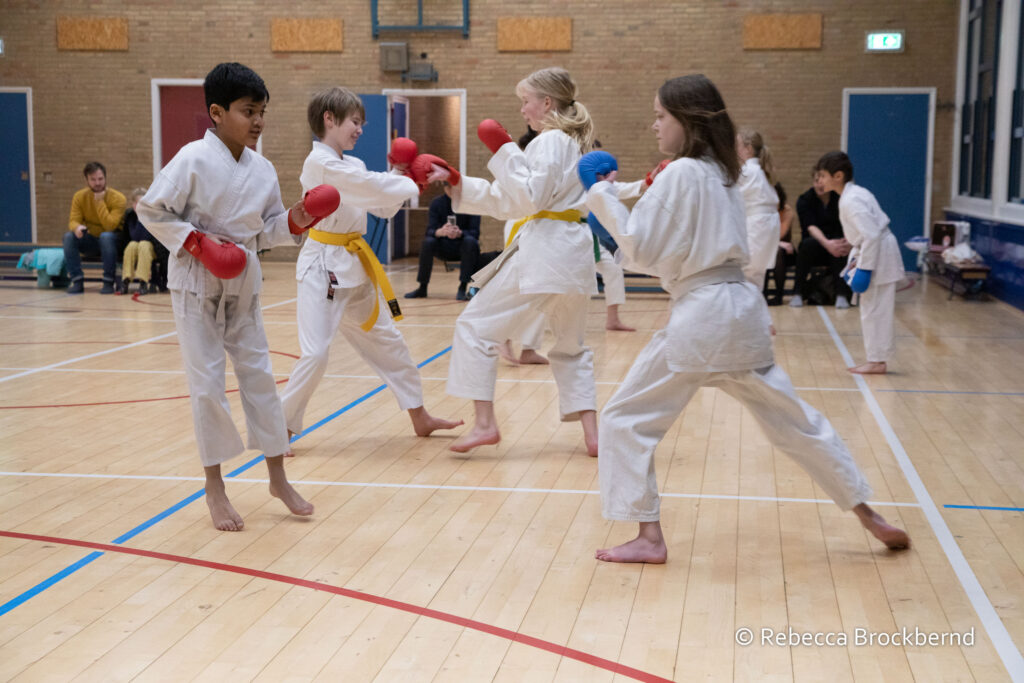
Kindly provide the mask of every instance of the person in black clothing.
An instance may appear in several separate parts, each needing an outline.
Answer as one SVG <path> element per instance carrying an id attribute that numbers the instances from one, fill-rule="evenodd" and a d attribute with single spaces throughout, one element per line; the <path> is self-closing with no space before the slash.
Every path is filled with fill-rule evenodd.
<path id="1" fill-rule="evenodd" d="M 460 282 L 456 296 L 457 300 L 464 301 L 468 299 L 466 288 L 472 275 L 480 266 L 480 247 L 479 243 L 480 217 L 473 215 L 457 215 L 453 212 L 450 198 L 445 194 L 441 194 L 432 201 L 429 208 L 427 231 L 420 248 L 418 277 L 419 288 L 405 294 L 405 298 L 422 298 L 427 296 L 427 289 L 435 256 L 448 260 L 460 260 Z"/>
<path id="2" fill-rule="evenodd" d="M 779 198 L 778 209 L 780 216 L 780 240 L 777 252 L 774 268 L 767 271 L 764 286 L 764 292 L 769 306 L 777 306 L 782 304 L 786 278 L 789 267 L 793 265 L 796 259 L 795 250 L 792 243 L 792 226 L 795 216 L 794 210 L 787 202 L 787 195 L 781 183 L 776 183 L 774 187 Z M 769 281 L 774 281 L 775 288 L 773 295 L 769 296 Z"/>
<path id="3" fill-rule="evenodd" d="M 801 307 L 810 293 L 809 273 L 814 266 L 826 265 L 835 281 L 836 308 L 849 308 L 850 289 L 839 275 L 845 266 L 851 246 L 844 237 L 839 215 L 839 196 L 834 192 L 826 192 L 817 170 L 813 172 L 813 186 L 797 199 L 796 209 L 803 236 L 798 249 L 796 263 L 795 295 L 790 302 L 790 306 Z"/>

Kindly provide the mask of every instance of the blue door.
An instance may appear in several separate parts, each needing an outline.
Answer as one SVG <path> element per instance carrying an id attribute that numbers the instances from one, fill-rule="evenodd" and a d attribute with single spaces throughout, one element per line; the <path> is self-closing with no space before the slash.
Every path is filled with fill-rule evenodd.
<path id="1" fill-rule="evenodd" d="M 890 217 L 890 227 L 901 246 L 905 270 L 917 270 L 916 254 L 901 245 L 911 237 L 928 234 L 927 224 L 931 199 L 928 184 L 930 175 L 931 93 L 860 93 L 847 91 L 848 132 L 844 147 L 854 166 L 854 181 L 875 194 L 882 209 Z"/>
<path id="2" fill-rule="evenodd" d="M 364 125 L 363 132 L 351 154 L 362 160 L 369 171 L 387 172 L 388 131 L 387 126 L 387 96 L 378 94 L 376 95 L 360 95 L 366 114 L 366 121 Z M 389 263 L 388 220 L 369 214 L 367 218 L 367 231 L 365 238 L 381 263 Z"/>
<path id="3" fill-rule="evenodd" d="M 400 210 L 392 219 L 392 228 L 391 233 L 392 241 L 391 258 L 400 258 L 406 256 L 406 210 Z M 391 123 L 390 140 L 393 141 L 397 137 L 406 137 L 408 133 L 407 113 L 408 105 L 403 101 L 391 101 Z"/>
<path id="4" fill-rule="evenodd" d="M 30 167 L 28 115 L 28 94 L 24 92 L 0 92 L 0 147 L 3 151 L 0 155 L 0 242 L 32 242 L 32 183 Z"/>

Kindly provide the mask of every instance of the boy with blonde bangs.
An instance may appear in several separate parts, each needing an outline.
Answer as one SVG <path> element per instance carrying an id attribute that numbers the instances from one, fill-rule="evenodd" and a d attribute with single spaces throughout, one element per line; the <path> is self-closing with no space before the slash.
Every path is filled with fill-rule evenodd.
<path id="1" fill-rule="evenodd" d="M 361 235 L 366 233 L 367 212 L 386 219 L 394 215 L 407 200 L 420 194 L 416 181 L 397 172 L 384 173 L 367 171 L 364 161 L 345 153 L 353 150 L 361 134 L 366 112 L 358 96 L 345 88 L 335 87 L 316 93 L 308 105 L 307 117 L 311 130 L 318 137 L 304 163 L 300 178 L 304 191 L 325 183 L 337 189 L 342 200 L 338 209 L 311 228 L 296 264 L 298 287 L 297 316 L 301 354 L 281 395 L 289 433 L 296 434 L 302 432 L 305 410 L 327 367 L 330 344 L 339 330 L 356 352 L 390 387 L 402 409 L 408 412 L 417 436 L 427 436 L 437 429 L 450 429 L 463 423 L 432 416 L 424 406 L 420 375 L 401 334 L 391 319 L 402 317 L 395 296 L 376 256 Z M 390 313 L 380 310 L 381 292 L 389 305 Z"/>

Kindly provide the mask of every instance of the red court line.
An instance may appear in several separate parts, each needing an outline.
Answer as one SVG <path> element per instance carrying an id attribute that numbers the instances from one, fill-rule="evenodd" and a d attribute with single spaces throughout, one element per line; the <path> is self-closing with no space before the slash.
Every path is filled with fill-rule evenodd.
<path id="1" fill-rule="evenodd" d="M 123 546 L 0 530 L 0 536 L 19 539 L 60 544 L 158 559 L 259 578 L 330 593 L 430 618 L 475 630 L 546 651 L 640 681 L 662 683 L 672 683 L 670 680 L 603 658 L 537 638 L 482 622 L 448 613 L 337 586 L 276 573 L 182 556 L 139 549 Z"/>
<path id="2" fill-rule="evenodd" d="M 154 306 L 168 307 L 172 307 L 171 304 L 165 303 L 160 303 L 148 301 L 149 300 L 144 301 L 140 299 L 140 294 L 136 292 L 135 294 L 131 296 L 131 300 L 136 303 L 144 304 Z"/>
<path id="3" fill-rule="evenodd" d="M 67 404 L 47 404 L 12 406 L 0 406 L 0 410 L 56 408 L 89 407 L 108 405 L 119 405 L 163 401 L 187 399 L 190 395 L 179 395 L 181 396 L 159 397 L 153 398 Z M 0 345 L 24 345 L 55 344 L 66 344 L 72 342 L 42 341 L 35 341 L 31 342 L 0 342 Z M 91 343 L 96 344 L 124 344 L 132 342 L 103 341 L 74 341 L 75 344 Z M 285 352 L 270 350 L 269 353 L 299 359 L 297 355 Z M 154 345 L 179 345 L 175 342 L 149 342 Z M 225 394 L 236 393 L 240 389 L 228 389 Z M 275 381 L 275 385 L 286 382 L 288 378 Z"/>

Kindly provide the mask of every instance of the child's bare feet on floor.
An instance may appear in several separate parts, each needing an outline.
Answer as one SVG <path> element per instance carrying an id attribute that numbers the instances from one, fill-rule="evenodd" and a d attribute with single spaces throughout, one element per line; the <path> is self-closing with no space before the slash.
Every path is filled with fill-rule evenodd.
<path id="1" fill-rule="evenodd" d="M 433 431 L 441 429 L 452 429 L 464 424 L 463 420 L 454 421 L 435 417 L 429 414 L 423 406 L 411 409 L 408 412 L 413 424 L 415 433 L 419 436 L 424 437 L 429 436 Z"/>
<path id="2" fill-rule="evenodd" d="M 853 509 L 864 527 L 876 538 L 881 541 L 891 550 L 902 550 L 910 547 L 909 537 L 905 531 L 887 523 L 885 519 L 866 504 L 860 504 Z"/>
<path id="3" fill-rule="evenodd" d="M 498 345 L 497 349 L 500 357 L 507 362 L 513 365 L 518 365 L 519 361 L 516 357 L 512 348 L 510 340 L 506 340 L 503 344 Z"/>
<path id="4" fill-rule="evenodd" d="M 855 374 L 886 374 L 887 370 L 886 362 L 867 362 L 847 369 L 848 371 Z"/>
<path id="5" fill-rule="evenodd" d="M 523 348 L 517 363 L 524 364 L 533 364 L 548 365 L 549 361 L 547 358 L 537 352 L 536 350 Z"/>
<path id="6" fill-rule="evenodd" d="M 496 444 L 500 442 L 500 434 L 497 427 L 481 427 L 475 424 L 472 428 L 460 437 L 450 446 L 450 450 L 462 453 L 467 452 L 472 449 L 479 446 Z"/>
<path id="7" fill-rule="evenodd" d="M 663 564 L 667 560 L 667 549 L 660 526 L 660 522 L 640 523 L 640 530 L 636 539 L 612 548 L 597 550 L 595 554 L 596 559 L 608 562 Z"/>
<path id="8" fill-rule="evenodd" d="M 230 502 L 222 485 L 218 487 L 207 484 L 206 489 L 206 500 L 213 524 L 218 530 L 227 531 L 241 531 L 244 526 L 244 522 Z"/>
<path id="9" fill-rule="evenodd" d="M 314 510 L 314 506 L 303 498 L 292 486 L 287 480 L 280 482 L 276 482 L 272 480 L 269 486 L 269 490 L 271 495 L 282 500 L 291 513 L 300 516 L 308 516 L 313 514 Z"/>

